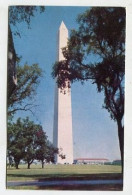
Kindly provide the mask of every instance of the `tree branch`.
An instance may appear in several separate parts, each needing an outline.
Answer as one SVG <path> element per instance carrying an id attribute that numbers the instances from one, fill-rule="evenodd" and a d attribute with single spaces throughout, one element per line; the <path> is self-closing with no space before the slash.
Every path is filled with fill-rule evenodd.
<path id="1" fill-rule="evenodd" d="M 30 111 L 34 116 L 34 113 L 31 109 L 39 105 L 27 104 L 22 108 L 19 107 L 12 110 L 8 111 L 8 114 L 9 116 L 17 111 Z M 32 106 L 30 107 L 28 109 L 28 106 Z"/>

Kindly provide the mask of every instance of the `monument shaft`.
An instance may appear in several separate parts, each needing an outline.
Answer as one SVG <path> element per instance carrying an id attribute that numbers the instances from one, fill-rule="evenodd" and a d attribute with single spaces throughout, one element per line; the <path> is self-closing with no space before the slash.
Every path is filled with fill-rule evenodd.
<path id="1" fill-rule="evenodd" d="M 54 121 L 53 138 L 53 142 L 54 146 L 60 149 L 62 149 L 61 154 L 62 152 L 65 156 L 65 159 L 63 159 L 58 155 L 56 155 L 56 163 L 62 163 L 60 164 L 67 163 L 73 163 L 73 146 L 72 127 L 72 120 L 71 101 L 71 91 L 68 87 L 64 90 L 67 92 L 64 94 L 58 87 L 56 83 L 55 92 L 54 112 Z M 62 48 L 66 46 L 67 45 L 68 35 L 68 31 L 64 23 L 62 22 L 59 29 L 58 36 L 58 49 L 57 47 L 58 53 L 57 60 L 60 61 L 60 60 L 64 60 L 64 57 L 62 53 Z"/>

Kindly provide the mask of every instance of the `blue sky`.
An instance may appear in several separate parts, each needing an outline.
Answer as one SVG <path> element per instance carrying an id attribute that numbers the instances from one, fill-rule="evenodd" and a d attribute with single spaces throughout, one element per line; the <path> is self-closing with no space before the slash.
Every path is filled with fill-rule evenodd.
<path id="1" fill-rule="evenodd" d="M 33 116 L 27 112 L 18 112 L 15 118 L 19 117 L 19 116 L 23 117 L 30 116 L 32 120 L 39 121 L 37 122 L 41 123 L 49 138 L 52 142 L 53 129 L 54 101 L 54 94 L 55 82 L 51 76 L 52 66 L 56 59 L 56 49 L 57 33 L 62 20 L 63 20 L 69 31 L 72 29 L 77 28 L 76 18 L 78 14 L 83 13 L 89 7 L 47 7 L 46 5 L 44 14 L 37 14 L 31 21 L 31 29 L 27 29 L 27 25 L 22 23 L 17 26 L 21 33 L 21 38 L 17 37 L 14 38 L 15 48 L 18 54 L 22 56 L 21 65 L 23 65 L 26 61 L 30 65 L 34 63 L 38 63 L 44 72 L 44 76 L 42 79 L 37 91 L 37 95 L 35 98 L 35 104 L 39 105 L 35 112 L 35 116 Z M 108 111 L 102 108 L 103 100 L 103 94 L 97 93 L 96 86 L 91 84 L 90 82 L 86 82 L 83 86 L 81 83 L 74 83 L 72 86 L 72 105 L 73 127 L 74 156 L 74 158 L 84 157 L 91 158 L 98 158 L 119 159 L 120 157 L 118 138 L 117 131 L 117 126 L 115 122 L 111 120 Z"/>

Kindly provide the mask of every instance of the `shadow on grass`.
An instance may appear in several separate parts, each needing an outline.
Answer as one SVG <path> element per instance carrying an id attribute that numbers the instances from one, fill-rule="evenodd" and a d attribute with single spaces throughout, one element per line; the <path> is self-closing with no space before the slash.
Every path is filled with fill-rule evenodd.
<path id="1" fill-rule="evenodd" d="M 78 185 L 62 186 L 40 186 L 36 189 L 39 190 L 69 190 L 69 191 L 71 190 L 80 191 L 78 190 L 83 191 L 122 191 L 123 189 L 123 185 L 119 184 L 105 184 L 101 185 L 98 184 L 94 185 Z"/>
<path id="2" fill-rule="evenodd" d="M 39 182 L 46 181 L 60 181 L 58 180 L 65 181 L 74 181 L 83 180 L 85 184 L 85 180 L 118 180 L 123 179 L 122 174 L 120 173 L 104 173 L 102 174 L 45 174 L 41 176 L 38 174 L 33 175 L 29 175 L 19 174 L 21 175 L 15 174 L 7 174 L 8 177 L 13 177 L 15 181 L 17 177 L 17 181 L 22 181 L 21 180 L 21 178 L 25 177 L 25 180 L 29 178 L 33 178 L 31 179 L 36 180 Z M 52 186 L 47 184 L 46 186 L 36 186 L 36 190 L 79 190 L 98 191 L 122 191 L 123 189 L 123 185 L 121 184 L 100 184 L 92 185 L 88 184 L 80 185 L 76 184 L 72 185 L 59 185 L 61 186 L 56 185 Z M 22 189 L 20 188 L 24 189 L 22 186 L 20 187 L 16 186 L 16 188 L 14 185 L 14 189 Z M 30 189 L 29 185 L 25 190 L 26 189 Z M 9 189 L 8 186 L 7 189 Z M 20 180 L 19 179 L 20 177 Z"/>
<path id="3" fill-rule="evenodd" d="M 69 190 L 80 191 L 78 190 L 83 191 L 122 191 L 123 189 L 122 185 L 116 184 L 109 184 L 105 185 L 87 185 L 86 187 L 86 185 L 66 186 L 52 186 L 52 187 L 47 185 L 47 186 L 20 186 L 7 187 L 7 189 L 22 190 L 53 190 L 51 191 L 55 190 L 53 191 L 58 190 L 63 190 L 67 191 L 65 190 L 71 191 Z"/>
<path id="4" fill-rule="evenodd" d="M 31 178 L 39 180 L 37 181 L 47 180 L 51 181 L 56 180 L 61 180 L 59 179 L 64 180 L 62 179 L 67 180 L 94 180 L 105 179 L 103 180 L 108 179 L 112 180 L 115 179 L 123 179 L 123 177 L 121 173 L 105 173 L 101 174 L 97 173 L 99 174 L 44 174 L 42 175 L 38 174 L 30 175 L 32 174 L 27 175 L 23 174 L 7 174 L 8 177 L 14 177 L 15 180 L 15 176 L 16 177 L 21 179 L 22 177 L 27 178 Z"/>

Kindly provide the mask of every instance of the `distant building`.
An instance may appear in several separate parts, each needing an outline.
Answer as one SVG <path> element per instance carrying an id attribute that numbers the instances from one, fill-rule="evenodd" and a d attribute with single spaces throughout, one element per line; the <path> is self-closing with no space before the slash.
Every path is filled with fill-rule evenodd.
<path id="1" fill-rule="evenodd" d="M 74 164 L 84 164 L 97 165 L 102 165 L 108 162 L 109 162 L 109 160 L 104 158 L 76 158 L 78 159 L 74 159 Z"/>

